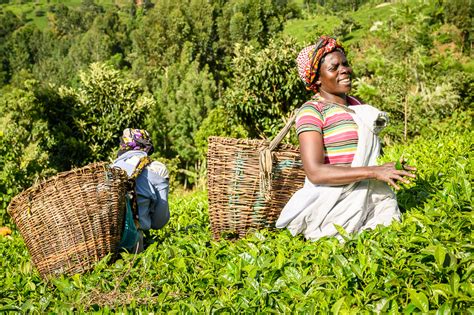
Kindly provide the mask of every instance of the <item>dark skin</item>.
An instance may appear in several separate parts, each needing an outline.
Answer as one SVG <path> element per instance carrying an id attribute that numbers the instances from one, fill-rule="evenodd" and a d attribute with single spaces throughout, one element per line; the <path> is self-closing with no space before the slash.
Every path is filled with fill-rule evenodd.
<path id="1" fill-rule="evenodd" d="M 299 139 L 301 155 L 304 169 L 308 178 L 313 184 L 332 185 L 344 185 L 364 180 L 372 179 L 384 181 L 397 190 L 401 188 L 397 183 L 401 182 L 407 184 L 416 177 L 413 173 L 417 168 L 405 165 L 405 170 L 395 170 L 395 162 L 386 163 L 379 166 L 357 167 L 346 167 L 324 164 L 324 149 L 323 138 L 321 134 L 315 131 L 308 131 L 300 134 Z M 351 90 L 351 86 L 352 68 L 350 67 L 345 55 L 339 51 L 335 51 L 326 55 L 322 63 L 318 79 L 316 83 L 318 85 L 320 94 L 325 100 L 342 105 L 347 106 L 348 104 L 346 96 Z"/>

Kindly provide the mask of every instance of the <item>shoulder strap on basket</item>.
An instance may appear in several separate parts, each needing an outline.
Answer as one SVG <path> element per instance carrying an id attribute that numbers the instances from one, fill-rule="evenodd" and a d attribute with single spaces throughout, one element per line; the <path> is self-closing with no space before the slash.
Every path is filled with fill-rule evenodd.
<path id="1" fill-rule="evenodd" d="M 272 157 L 272 151 L 279 145 L 282 140 L 288 133 L 290 129 L 296 118 L 297 112 L 298 111 L 294 111 L 292 115 L 289 119 L 284 127 L 270 143 L 268 147 L 264 147 L 260 150 L 259 165 L 260 191 L 264 195 L 266 200 L 270 199 L 271 183 L 271 176 L 273 164 Z"/>
<path id="2" fill-rule="evenodd" d="M 131 198 L 131 206 L 133 215 L 136 222 L 134 223 L 138 226 L 138 207 L 136 193 L 136 180 L 138 177 L 147 166 L 153 162 L 151 158 L 149 156 L 145 156 L 141 158 L 140 159 L 140 160 L 134 171 L 130 177 L 129 175 L 129 194 Z"/>

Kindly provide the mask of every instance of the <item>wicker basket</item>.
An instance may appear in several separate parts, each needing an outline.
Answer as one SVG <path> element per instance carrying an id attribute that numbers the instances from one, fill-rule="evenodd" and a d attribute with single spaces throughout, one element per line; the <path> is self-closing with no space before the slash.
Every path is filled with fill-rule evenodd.
<path id="1" fill-rule="evenodd" d="M 43 278 L 64 274 L 70 275 L 84 272 L 92 268 L 94 264 L 109 253 L 117 253 L 118 247 L 121 238 L 125 209 L 125 197 L 127 177 L 124 171 L 111 168 L 105 163 L 97 163 L 59 174 L 27 189 L 15 197 L 11 202 L 7 210 L 12 217 L 20 232 L 32 257 L 33 262 Z"/>
<path id="2" fill-rule="evenodd" d="M 299 147 L 279 143 L 288 132 L 294 120 L 294 115 L 272 142 L 260 140 L 237 139 L 218 137 L 209 137 L 208 142 L 208 187 L 209 213 L 213 237 L 218 240 L 224 233 L 231 237 L 243 237 L 248 231 L 267 227 L 273 227 L 282 209 L 294 192 L 303 186 L 305 175 L 300 158 Z"/>

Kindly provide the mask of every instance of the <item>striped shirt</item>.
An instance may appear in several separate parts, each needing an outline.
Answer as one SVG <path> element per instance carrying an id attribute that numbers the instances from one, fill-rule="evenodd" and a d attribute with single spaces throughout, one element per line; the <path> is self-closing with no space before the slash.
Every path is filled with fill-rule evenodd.
<path id="1" fill-rule="evenodd" d="M 322 134 L 323 137 L 325 164 L 339 165 L 344 166 L 350 166 L 356 152 L 358 140 L 358 128 L 352 117 L 342 106 L 334 104 L 320 102 L 317 96 L 303 105 L 298 112 L 296 119 L 296 131 L 298 136 L 301 132 L 312 131 L 316 131 Z M 355 98 L 347 95 L 347 101 L 350 106 L 362 104 Z"/>

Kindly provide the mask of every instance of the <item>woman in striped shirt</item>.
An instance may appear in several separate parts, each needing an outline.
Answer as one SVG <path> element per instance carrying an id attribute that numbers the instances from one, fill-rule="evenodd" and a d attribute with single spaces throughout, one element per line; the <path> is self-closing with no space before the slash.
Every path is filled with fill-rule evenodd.
<path id="1" fill-rule="evenodd" d="M 342 226 L 349 232 L 355 232 L 367 228 L 373 228 L 378 224 L 388 224 L 394 219 L 398 220 L 400 215 L 393 192 L 388 188 L 387 184 L 399 190 L 398 182 L 409 183 L 409 179 L 414 178 L 414 167 L 406 166 L 404 170 L 397 170 L 394 162 L 376 166 L 380 146 L 376 135 L 387 120 L 385 114 L 370 106 L 363 104 L 357 99 L 348 95 L 351 89 L 352 70 L 348 62 L 342 45 L 332 37 L 322 36 L 317 44 L 307 47 L 301 51 L 297 59 L 299 75 L 306 85 L 307 89 L 315 92 L 314 96 L 300 108 L 296 118 L 296 125 L 303 165 L 307 177 L 305 187 L 294 195 L 283 211 L 277 223 L 277 227 L 288 227 L 293 234 L 304 233 L 306 237 L 314 239 L 327 235 L 337 235 L 334 224 Z M 379 207 L 386 210 L 377 209 L 377 200 L 384 200 L 384 204 Z M 351 192 L 365 190 L 361 196 Z M 314 220 L 320 215 L 320 220 Z"/>

